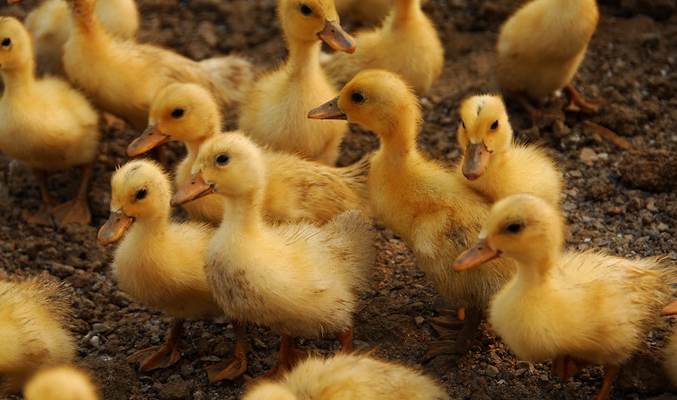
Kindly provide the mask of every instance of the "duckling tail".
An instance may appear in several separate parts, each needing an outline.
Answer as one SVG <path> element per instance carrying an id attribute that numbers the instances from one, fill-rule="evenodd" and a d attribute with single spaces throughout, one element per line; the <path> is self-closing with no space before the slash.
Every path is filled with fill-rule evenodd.
<path id="1" fill-rule="evenodd" d="M 211 89 L 222 107 L 229 107 L 241 102 L 251 86 L 254 79 L 254 72 L 252 64 L 248 61 L 240 57 L 234 56 L 225 56 L 206 59 L 198 62 L 204 69 L 207 78 L 210 82 Z"/>

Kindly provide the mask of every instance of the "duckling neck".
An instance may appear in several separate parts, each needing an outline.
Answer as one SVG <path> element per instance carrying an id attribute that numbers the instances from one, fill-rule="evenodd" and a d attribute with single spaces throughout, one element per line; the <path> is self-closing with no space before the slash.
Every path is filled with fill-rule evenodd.
<path id="1" fill-rule="evenodd" d="M 389 159 L 400 159 L 412 155 L 418 154 L 416 147 L 416 139 L 418 127 L 417 125 L 397 120 L 389 131 L 387 135 L 380 135 L 382 139 L 382 148 Z"/>
<path id="2" fill-rule="evenodd" d="M 74 27 L 78 30 L 86 32 L 102 30 L 100 26 L 100 23 L 95 13 L 95 2 L 91 0 L 66 0 L 68 4 Z"/>
<path id="3" fill-rule="evenodd" d="M 35 82 L 35 78 L 34 74 L 35 66 L 33 59 L 31 59 L 25 64 L 13 69 L 5 70 L 0 71 L 5 88 L 5 93 L 9 94 L 16 93 L 20 91 L 30 91 L 33 89 Z"/>
<path id="4" fill-rule="evenodd" d="M 287 66 L 289 73 L 292 78 L 303 79 L 307 81 L 311 81 L 311 77 L 322 73 L 319 58 L 321 50 L 321 41 L 317 40 L 309 41 L 289 40 L 289 56 Z"/>
<path id="5" fill-rule="evenodd" d="M 395 27 L 403 25 L 410 21 L 413 18 L 421 13 L 420 4 L 420 0 L 392 0 L 392 25 Z"/>
<path id="6" fill-rule="evenodd" d="M 547 280 L 550 271 L 553 266 L 552 258 L 549 255 L 545 255 L 539 258 L 527 260 L 522 260 L 518 261 L 518 265 L 516 277 L 517 281 L 529 286 L 534 285 L 540 285 Z"/>
<path id="7" fill-rule="evenodd" d="M 170 221 L 169 220 L 169 211 L 163 211 L 153 215 L 144 216 L 144 218 L 138 219 L 134 222 L 131 228 L 142 240 L 150 240 L 159 236 L 162 236 L 168 229 Z"/>
<path id="8" fill-rule="evenodd" d="M 258 233 L 262 230 L 263 226 L 262 219 L 262 193 L 247 193 L 236 198 L 232 197 L 226 197 L 226 201 L 224 207 L 224 217 L 222 221 L 221 227 L 227 230 L 231 236 L 238 237 L 246 236 L 247 237 L 259 237 Z"/>

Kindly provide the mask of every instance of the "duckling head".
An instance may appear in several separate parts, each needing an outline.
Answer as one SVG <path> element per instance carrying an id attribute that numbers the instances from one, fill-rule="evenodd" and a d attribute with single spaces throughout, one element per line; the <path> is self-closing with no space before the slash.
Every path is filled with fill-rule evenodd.
<path id="1" fill-rule="evenodd" d="M 347 83 L 336 98 L 310 111 L 308 117 L 312 119 L 346 119 L 350 122 L 359 124 L 373 131 L 383 140 L 402 140 L 408 142 L 414 142 L 418 133 L 418 127 L 422 121 L 421 113 L 417 98 L 409 85 L 397 74 L 383 70 L 365 70 L 357 74 L 352 80 Z M 402 137 L 393 137 L 395 132 L 406 136 Z"/>
<path id="2" fill-rule="evenodd" d="M 20 21 L 13 17 L 0 17 L 0 71 L 7 71 L 19 68 L 25 67 L 25 65 L 33 60 L 32 48 L 32 44 L 30 36 Z"/>
<path id="3" fill-rule="evenodd" d="M 485 172 L 490 162 L 492 154 L 503 152 L 509 148 L 513 135 L 504 104 L 500 96 L 496 95 L 481 95 L 468 98 L 462 104 L 460 109 L 461 123 L 458 129 L 458 141 L 465 150 L 465 155 L 463 160 L 462 171 L 465 177 L 470 180 L 476 180 Z"/>
<path id="4" fill-rule="evenodd" d="M 149 121 L 148 126 L 143 133 L 128 146 L 127 152 L 130 157 L 140 154 L 169 141 L 178 141 L 189 142 L 200 141 L 214 132 L 220 132 L 222 125 L 222 118 L 220 110 L 211 92 L 200 85 L 189 83 L 176 83 L 165 86 L 156 93 L 149 112 Z"/>
<path id="5" fill-rule="evenodd" d="M 288 40 L 298 42 L 316 42 L 318 38 L 326 43 L 336 50 L 353 54 L 356 48 L 356 41 L 341 28 L 338 14 L 333 0 L 278 0 L 278 15 L 284 33 Z"/>
<path id="6" fill-rule="evenodd" d="M 112 197 L 110 206 L 111 212 L 109 219 L 101 229 L 98 234 L 99 243 L 105 246 L 120 239 L 126 230 L 136 221 L 148 221 L 153 224 L 160 220 L 167 220 L 170 212 L 169 201 L 171 194 L 171 186 L 168 177 L 157 163 L 147 160 L 133 160 L 118 169 L 113 175 L 111 182 Z"/>
<path id="7" fill-rule="evenodd" d="M 537 265 L 544 268 L 548 266 L 548 260 L 553 260 L 562 246 L 564 239 L 563 218 L 561 213 L 544 200 L 534 195 L 520 194 L 507 197 L 501 200 L 494 205 L 479 235 L 479 239 L 473 247 L 459 256 L 453 266 L 454 270 L 461 271 L 473 268 L 500 256 L 505 256 L 516 260 L 522 265 Z"/>
<path id="8" fill-rule="evenodd" d="M 192 169 L 193 174 L 186 183 L 176 192 L 171 201 L 173 207 L 205 196 L 214 193 L 231 198 L 244 198 L 257 199 L 265 182 L 266 168 L 261 150 L 250 139 L 237 131 L 223 134 L 214 135 L 208 139 L 200 146 L 200 150 Z"/>
<path id="9" fill-rule="evenodd" d="M 29 400 L 99 400 L 96 388 L 87 374 L 71 366 L 63 365 L 41 370 L 32 377 L 26 384 L 24 388 L 24 399 Z"/>

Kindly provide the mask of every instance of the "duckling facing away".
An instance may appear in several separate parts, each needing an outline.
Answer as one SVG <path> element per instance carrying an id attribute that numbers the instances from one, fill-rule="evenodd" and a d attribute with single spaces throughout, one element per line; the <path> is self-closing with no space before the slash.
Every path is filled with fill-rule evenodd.
<path id="1" fill-rule="evenodd" d="M 677 386 L 677 333 L 673 333 L 670 338 L 664 350 L 664 355 L 663 362 L 664 368 L 672 384 Z M 672 315 L 677 314 L 677 299 L 661 310 L 661 315 Z"/>
<path id="2" fill-rule="evenodd" d="M 49 74 L 55 76 L 65 76 L 62 63 L 63 47 L 70 35 L 71 23 L 67 5 L 64 0 L 45 0 L 40 6 L 36 8 L 26 17 L 25 22 L 26 27 L 32 37 L 36 58 L 37 67 L 40 74 Z M 97 16 L 106 30 L 115 36 L 125 39 L 130 39 L 135 37 L 139 24 L 138 10 L 134 0 L 97 0 L 95 6 L 95 11 Z"/>
<path id="3" fill-rule="evenodd" d="M 457 173 L 462 173 L 467 179 L 466 184 L 486 197 L 492 203 L 511 194 L 526 193 L 537 195 L 555 206 L 559 203 L 562 185 L 562 180 L 559 170 L 541 147 L 535 146 L 513 144 L 513 133 L 504 104 L 500 96 L 494 95 L 481 95 L 468 98 L 461 105 L 460 113 L 462 121 L 458 129 L 458 139 L 465 152 L 462 164 L 457 168 Z"/>
<path id="4" fill-rule="evenodd" d="M 674 267 L 661 259 L 653 258 L 630 260 L 593 252 L 578 253 L 561 251 L 564 240 L 563 218 L 560 212 L 541 198 L 531 195 L 521 194 L 508 197 L 495 204 L 474 246 L 458 258 L 453 268 L 457 271 L 464 271 L 500 256 L 514 259 L 517 263 L 517 274 L 496 296 L 491 305 L 489 318 L 493 328 L 519 358 L 535 361 L 553 360 L 553 371 L 565 381 L 578 369 L 577 362 L 606 365 L 606 374 L 602 388 L 595 398 L 601 400 L 608 398 L 613 380 L 618 370 L 644 342 L 646 334 L 656 326 L 660 308 L 671 298 L 675 281 Z"/>
<path id="5" fill-rule="evenodd" d="M 73 222 L 90 223 L 91 216 L 87 203 L 87 189 L 92 170 L 92 164 L 97 155 L 100 135 L 97 114 L 84 96 L 61 79 L 51 78 L 35 79 L 35 69 L 30 36 L 22 24 L 17 19 L 10 17 L 0 17 L 0 72 L 5 88 L 0 103 L 0 149 L 9 156 L 29 166 L 33 171 L 39 184 L 44 206 L 27 221 L 34 223 L 52 225 L 52 213 L 61 227 Z M 55 207 L 47 184 L 47 171 L 78 166 L 82 168 L 82 180 L 76 199 Z"/>
<path id="6" fill-rule="evenodd" d="M 599 15 L 596 0 L 533 0 L 521 7 L 502 26 L 497 43 L 495 73 L 499 86 L 504 95 L 516 95 L 523 105 L 534 114 L 536 110 L 523 96 L 525 95 L 535 100 L 544 98 L 563 88 L 569 91 L 572 104 L 569 108 L 574 109 L 574 105 L 586 112 L 597 112 L 597 106 L 589 102 L 578 93 L 570 83 L 584 58 L 588 44 L 597 26 Z"/>
<path id="7" fill-rule="evenodd" d="M 444 49 L 432 21 L 421 11 L 421 0 L 392 0 L 392 10 L 380 28 L 355 33 L 357 48 L 354 55 L 337 52 L 330 55 L 323 54 L 322 66 L 336 86 L 340 88 L 361 70 L 372 69 L 386 69 L 400 74 L 413 88 L 417 95 L 424 95 L 441 73 L 444 60 Z"/>
<path id="8" fill-rule="evenodd" d="M 359 209 L 368 216 L 368 206 L 366 180 L 369 162 L 367 157 L 349 167 L 338 168 L 303 159 L 295 155 L 264 148 L 263 155 L 268 171 L 268 180 L 265 191 L 263 211 L 267 220 L 274 222 L 308 220 L 306 221 L 326 222 L 347 209 Z M 187 149 L 187 155 L 176 168 L 175 179 L 176 187 L 180 187 L 188 181 L 201 144 L 210 137 L 220 133 L 222 122 L 219 108 L 209 91 L 196 84 L 172 84 L 160 90 L 156 96 L 150 111 L 149 125 L 142 135 L 129 145 L 127 152 L 132 157 L 165 142 L 174 140 L 183 141 Z M 193 218 L 219 225 L 222 219 L 224 198 L 220 196 L 208 196 L 183 204 L 184 208 Z M 238 131 L 226 134 L 240 134 Z"/>
<path id="9" fill-rule="evenodd" d="M 25 400 L 99 400 L 98 390 L 87 374 L 72 366 L 64 365 L 41 370 L 26 383 L 23 392 Z"/>
<path id="10" fill-rule="evenodd" d="M 374 237 L 370 222 L 363 219 L 359 211 L 352 210 L 346 211 L 322 226 L 306 223 L 268 225 L 262 218 L 263 190 L 267 172 L 262 153 L 248 137 L 238 135 L 214 135 L 202 145 L 193 169 L 194 177 L 176 193 L 172 200 L 173 206 L 212 193 L 225 197 L 223 222 L 210 242 L 205 271 L 215 297 L 227 315 L 234 319 L 267 326 L 283 335 L 278 364 L 263 376 L 276 376 L 295 364 L 297 356 L 293 340 L 294 336 L 317 336 L 326 332 L 335 333 L 344 351 L 352 351 L 352 317 L 357 301 L 356 293 L 371 270 L 375 256 Z"/>
<path id="11" fill-rule="evenodd" d="M 183 223 L 173 222 L 170 217 L 171 209 L 169 204 L 172 194 L 169 178 L 156 163 L 146 160 L 135 160 L 124 165 L 115 172 L 111 180 L 112 193 L 110 218 L 98 233 L 98 240 L 103 246 L 122 240 L 115 252 L 112 266 L 121 288 L 135 298 L 148 306 L 161 309 L 176 318 L 167 340 L 163 345 L 139 351 L 128 357 L 129 362 L 140 362 L 140 370 L 145 371 L 169 366 L 179 361 L 184 344 L 181 338 L 184 320 L 188 318 L 210 318 L 224 314 L 213 297 L 204 271 L 204 263 L 208 242 L 215 231 L 207 225 L 191 221 Z M 238 330 L 238 346 L 244 332 Z M 244 355 L 243 349 L 238 355 Z"/>
<path id="12" fill-rule="evenodd" d="M 483 313 L 491 298 L 512 275 L 514 268 L 512 262 L 500 261 L 491 264 L 490 269 L 470 271 L 475 275 L 454 274 L 451 269 L 454 259 L 472 242 L 489 210 L 487 201 L 464 184 L 464 178 L 445 168 L 442 164 L 428 158 L 417 148 L 416 140 L 421 122 L 421 113 L 416 96 L 400 76 L 384 70 L 367 70 L 359 73 L 342 89 L 338 97 L 311 111 L 309 118 L 346 118 L 350 122 L 362 125 L 376 133 L 381 140 L 381 146 L 372 157 L 368 181 L 369 196 L 373 214 L 405 241 L 412 250 L 419 264 L 444 298 L 455 306 L 467 309 L 465 322 L 454 347 L 441 344 L 424 358 L 447 352 L 465 354 L 469 349 Z"/>
<path id="13" fill-rule="evenodd" d="M 75 343 L 67 327 L 70 316 L 66 295 L 61 285 L 37 277 L 20 282 L 0 281 L 0 341 L 2 345 L 0 356 L 0 396 L 20 391 L 26 382 L 38 369 L 47 366 L 71 363 L 75 356 Z"/>
<path id="14" fill-rule="evenodd" d="M 263 383 L 254 387 L 245 394 L 242 400 L 298 400 L 307 399 L 340 400 L 348 399 L 375 400 L 385 399 L 394 400 L 448 400 L 448 396 L 433 380 L 405 366 L 379 360 L 370 357 L 358 355 L 339 354 L 330 358 L 310 357 L 300 363 L 279 382 Z"/>
<path id="15" fill-rule="evenodd" d="M 322 40 L 338 51 L 351 53 L 355 52 L 355 41 L 341 28 L 333 0 L 278 0 L 278 15 L 288 46 L 289 58 L 280 68 L 259 78 L 243 103 L 240 112 L 238 127 L 262 145 L 269 145 L 272 149 L 294 153 L 304 158 L 316 160 L 329 165 L 335 164 L 339 154 L 339 146 L 348 127 L 344 121 L 336 121 L 326 124 L 310 121 L 306 117 L 307 110 L 325 98 L 334 96 L 336 92 L 318 63 Z"/>

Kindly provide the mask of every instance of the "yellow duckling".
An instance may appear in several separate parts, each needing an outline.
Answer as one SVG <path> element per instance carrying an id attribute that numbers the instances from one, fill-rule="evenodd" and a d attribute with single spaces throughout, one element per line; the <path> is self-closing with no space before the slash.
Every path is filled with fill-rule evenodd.
<path id="1" fill-rule="evenodd" d="M 69 79 L 88 93 L 96 104 L 104 110 L 124 119 L 140 132 L 147 126 L 148 113 L 153 97 L 159 89 L 172 82 L 189 82 L 198 83 L 208 88 L 216 97 L 223 109 L 229 107 L 240 101 L 253 78 L 252 65 L 243 59 L 233 56 L 211 58 L 197 63 L 172 51 L 148 44 L 140 44 L 133 40 L 125 40 L 115 37 L 104 28 L 95 13 L 95 0 L 65 0 L 68 5 L 73 24 L 70 36 L 64 47 L 63 65 Z M 15 2 L 22 0 L 9 0 Z"/>
<path id="2" fill-rule="evenodd" d="M 577 370 L 576 362 L 606 365 L 606 374 L 602 388 L 595 398 L 599 400 L 608 399 L 613 380 L 619 368 L 645 341 L 644 337 L 656 325 L 660 308 L 670 299 L 675 281 L 674 268 L 661 259 L 651 258 L 633 260 L 592 252 L 581 253 L 561 251 L 564 240 L 564 226 L 562 214 L 546 201 L 533 195 L 521 194 L 508 197 L 495 204 L 474 246 L 458 258 L 453 268 L 457 271 L 464 271 L 500 256 L 514 259 L 517 263 L 517 274 L 495 297 L 491 305 L 489 318 L 493 328 L 519 358 L 535 361 L 553 360 L 553 370 L 565 381 Z"/>
<path id="3" fill-rule="evenodd" d="M 669 341 L 664 350 L 664 356 L 663 363 L 666 373 L 673 385 L 677 385 L 677 333 L 673 333 Z M 661 315 L 672 315 L 677 314 L 677 300 L 676 300 L 666 306 L 661 310 Z"/>
<path id="4" fill-rule="evenodd" d="M 27 221 L 51 226 L 53 213 L 61 227 L 73 222 L 90 223 L 91 216 L 87 203 L 87 189 L 92 170 L 92 164 L 97 155 L 100 135 L 97 114 L 84 96 L 63 80 L 54 78 L 36 79 L 34 73 L 35 68 L 30 37 L 23 25 L 17 19 L 10 17 L 0 17 L 0 72 L 5 88 L 0 103 L 0 149 L 6 154 L 31 167 L 39 183 L 43 202 L 42 208 Z M 47 183 L 47 171 L 76 166 L 82 167 L 82 183 L 74 200 L 55 207 Z"/>
<path id="5" fill-rule="evenodd" d="M 356 292 L 364 283 L 372 268 L 375 256 L 374 237 L 370 223 L 363 219 L 359 211 L 348 210 L 322 226 L 306 223 L 269 225 L 262 219 L 263 190 L 267 173 L 261 152 L 248 137 L 238 135 L 215 135 L 203 143 L 194 166 L 194 177 L 171 198 L 174 205 L 202 196 L 214 193 L 225 198 L 223 222 L 217 232 L 210 241 L 205 270 L 215 297 L 227 315 L 234 319 L 267 326 L 283 335 L 278 364 L 264 376 L 275 376 L 294 365 L 297 357 L 293 340 L 294 336 L 317 336 L 326 333 L 335 333 L 344 351 L 352 351 L 352 316 L 357 303 Z"/>
<path id="6" fill-rule="evenodd" d="M 254 387 L 245 394 L 242 400 L 296 400 L 311 399 L 334 400 L 354 399 L 367 400 L 448 400 L 448 395 L 433 380 L 405 366 L 360 355 L 339 354 L 329 358 L 310 357 L 300 363 L 279 382 L 263 383 Z"/>
<path id="7" fill-rule="evenodd" d="M 461 173 L 468 179 L 465 184 L 488 198 L 492 203 L 511 194 L 528 193 L 540 196 L 554 206 L 559 203 L 562 185 L 561 173 L 541 147 L 535 146 L 513 144 L 513 133 L 504 104 L 500 96 L 494 95 L 483 95 L 469 97 L 462 103 L 460 111 L 462 122 L 458 129 L 458 141 L 465 150 L 465 155 L 457 173 Z"/>
<path id="8" fill-rule="evenodd" d="M 263 156 L 269 172 L 263 207 L 266 219 L 274 222 L 303 220 L 325 222 L 344 211 L 353 208 L 362 210 L 364 214 L 368 214 L 366 179 L 368 168 L 368 157 L 346 168 L 338 168 L 303 159 L 295 155 L 264 149 Z M 128 155 L 135 156 L 169 140 L 178 140 L 186 143 L 187 155 L 175 170 L 175 186 L 180 187 L 188 181 L 201 144 L 210 137 L 220 133 L 222 124 L 221 114 L 213 97 L 207 90 L 196 84 L 171 84 L 160 90 L 156 96 L 150 111 L 149 125 L 145 132 L 128 146 Z M 219 225 L 223 216 L 223 204 L 226 200 L 220 196 L 208 196 L 182 205 L 193 218 Z M 234 132 L 226 134 L 241 134 Z"/>
<path id="9" fill-rule="evenodd" d="M 329 165 L 335 164 L 339 154 L 339 146 L 348 128 L 346 122 L 336 121 L 326 124 L 310 121 L 306 117 L 307 110 L 324 98 L 335 96 L 336 92 L 318 63 L 322 40 L 338 51 L 351 53 L 355 52 L 355 41 L 341 28 L 333 0 L 278 0 L 278 15 L 288 46 L 289 58 L 280 68 L 259 78 L 241 106 L 238 127 L 262 145 L 269 145 L 272 149 L 294 153 L 302 157 L 319 161 Z"/>
<path id="10" fill-rule="evenodd" d="M 140 362 L 140 370 L 145 371 L 169 366 L 179 361 L 184 343 L 181 338 L 184 320 L 190 318 L 203 319 L 223 315 L 222 311 L 213 298 L 204 270 L 204 261 L 209 239 L 214 233 L 213 229 L 204 224 L 191 221 L 182 223 L 171 221 L 169 201 L 172 195 L 171 185 L 168 177 L 156 163 L 146 160 L 135 160 L 124 165 L 115 172 L 111 180 L 112 193 L 110 218 L 98 233 L 99 243 L 105 246 L 122 239 L 116 250 L 112 266 L 121 288 L 139 301 L 151 307 L 161 309 L 176 318 L 164 345 L 141 350 L 128 357 L 128 362 Z M 243 348 L 238 347 L 239 357 L 244 355 Z M 238 346 L 241 339 L 243 331 L 238 331 Z"/>
<path id="11" fill-rule="evenodd" d="M 522 95 L 537 100 L 544 98 L 563 88 L 570 92 L 572 103 L 587 112 L 597 112 L 597 106 L 588 102 L 572 87 L 571 82 L 583 59 L 589 42 L 597 26 L 599 15 L 596 0 L 533 0 L 521 7 L 502 26 L 496 47 L 496 60 L 495 73 L 500 88 L 504 95 L 517 95 L 524 106 L 533 113 L 537 112 Z"/>
<path id="12" fill-rule="evenodd" d="M 98 390 L 91 380 L 89 375 L 74 367 L 65 365 L 44 369 L 35 374 L 26 384 L 23 391 L 25 400 L 99 400 Z"/>
<path id="13" fill-rule="evenodd" d="M 33 278 L 20 282 L 0 281 L 0 341 L 2 345 L 0 356 L 0 397 L 12 393 L 19 392 L 27 380 L 41 367 L 69 363 L 74 359 L 76 350 L 74 341 L 66 326 L 70 317 L 69 306 L 62 286 L 42 279 Z"/>
<path id="14" fill-rule="evenodd" d="M 71 23 L 67 5 L 64 0 L 45 0 L 41 5 L 33 10 L 25 19 L 25 25 L 32 38 L 35 52 L 38 71 L 42 74 L 46 73 L 55 76 L 65 76 L 62 63 L 63 47 L 70 35 Z M 134 0 L 97 0 L 95 6 L 95 11 L 97 16 L 106 30 L 115 36 L 125 39 L 130 39 L 135 37 L 139 24 L 138 10 Z"/>
<path id="15" fill-rule="evenodd" d="M 416 141 L 421 121 L 421 114 L 415 94 L 399 75 L 383 70 L 367 70 L 359 73 L 342 89 L 338 97 L 310 112 L 309 118 L 346 118 L 350 122 L 360 124 L 376 133 L 381 140 L 381 148 L 372 156 L 368 184 L 372 213 L 405 241 L 412 250 L 419 264 L 444 298 L 455 306 L 468 309 L 466 319 L 455 349 L 440 346 L 440 353 L 450 351 L 463 354 L 468 351 L 482 316 L 491 298 L 512 275 L 514 268 L 510 262 L 494 262 L 488 270 L 475 270 L 473 275 L 454 274 L 451 267 L 456 257 L 472 242 L 489 210 L 486 200 L 465 186 L 464 179 L 437 162 L 426 157 L 417 147 Z"/>
<path id="16" fill-rule="evenodd" d="M 360 71 L 368 69 L 386 69 L 400 74 L 413 88 L 419 97 L 429 91 L 432 84 L 439 76 L 442 70 L 444 59 L 444 50 L 434 25 L 421 9 L 421 0 L 392 0 L 392 10 L 380 28 L 355 33 L 357 48 L 354 55 L 337 52 L 322 58 L 322 66 L 336 86 L 341 87 Z"/>

